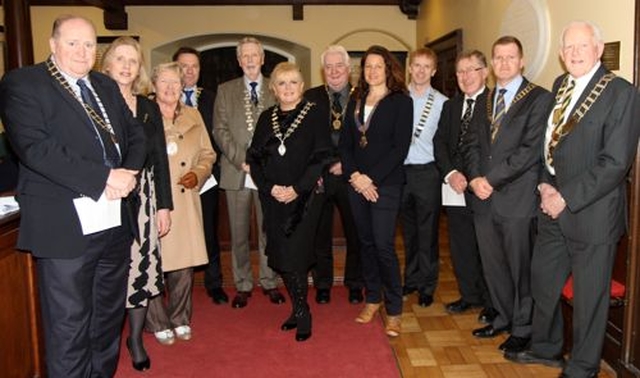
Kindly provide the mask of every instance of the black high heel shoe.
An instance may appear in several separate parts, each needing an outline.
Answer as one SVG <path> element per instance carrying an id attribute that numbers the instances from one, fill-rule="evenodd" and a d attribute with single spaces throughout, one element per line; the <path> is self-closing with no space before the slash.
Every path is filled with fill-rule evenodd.
<path id="1" fill-rule="evenodd" d="M 294 314 L 293 314 L 288 318 L 286 319 L 284 323 L 282 323 L 281 328 L 282 331 L 289 331 L 297 328 L 297 322 L 296 318 Z"/>
<path id="2" fill-rule="evenodd" d="M 148 356 L 143 360 L 141 361 L 136 362 L 133 355 L 130 338 L 127 338 L 126 342 L 127 348 L 131 358 L 133 368 L 138 371 L 144 371 L 150 369 L 150 360 Z"/>

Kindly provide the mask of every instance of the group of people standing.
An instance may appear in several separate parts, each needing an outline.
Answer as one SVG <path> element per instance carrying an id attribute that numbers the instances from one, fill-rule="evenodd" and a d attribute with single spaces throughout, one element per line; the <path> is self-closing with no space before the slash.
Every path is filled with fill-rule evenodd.
<path id="1" fill-rule="evenodd" d="M 492 45 L 491 63 L 496 80 L 495 89 L 485 87 L 489 71 L 485 55 L 476 50 L 461 53 L 456 60 L 456 74 L 461 93 L 450 100 L 430 85 L 437 68 L 436 53 L 424 47 L 409 54 L 409 85 L 399 61 L 384 47 L 373 45 L 362 56 L 358 81 L 351 87 L 349 54 L 342 46 L 329 46 L 321 56 L 325 84 L 304 91 L 303 76 L 295 63 L 278 63 L 268 80 L 263 76 L 264 50 L 257 38 L 242 38 L 236 55 L 244 76 L 219 85 L 216 95 L 197 86 L 200 68 L 198 50 L 179 48 L 171 62 L 157 65 L 148 79 L 138 41 L 120 37 L 105 51 L 101 74 L 92 70 L 96 57 L 96 33 L 93 24 L 83 17 L 63 16 L 55 21 L 50 41 L 51 55 L 46 62 L 7 73 L 0 85 L 0 113 L 21 165 L 17 197 L 21 206 L 21 226 L 18 246 L 36 256 L 45 338 L 47 367 L 50 377 L 113 376 L 118 360 L 120 333 L 125 306 L 131 328 L 126 342 L 135 370 L 146 370 L 152 366 L 141 339 L 144 327 L 162 344 L 191 339 L 193 267 L 205 265 L 205 289 L 216 305 L 230 301 L 222 286 L 217 228 L 218 189 L 213 180 L 225 191 L 229 213 L 235 293 L 231 307 L 246 308 L 254 287 L 248 242 L 252 207 L 259 221 L 260 287 L 274 305 L 287 301 L 277 288 L 278 274 L 283 280 L 293 310 L 280 326 L 283 331 L 295 330 L 295 340 L 304 341 L 312 337 L 312 317 L 308 300 L 308 273 L 312 272 L 318 304 L 330 303 L 333 278 L 331 234 L 334 205 L 339 208 L 347 243 L 345 278 L 349 303 L 365 303 L 355 322 L 369 323 L 384 306 L 386 335 L 400 335 L 403 298 L 417 292 L 419 306 L 431 306 L 438 279 L 438 228 L 444 190 L 464 198 L 457 206 L 443 203 L 448 216 L 451 254 L 461 298 L 445 306 L 451 314 L 482 307 L 478 320 L 486 325 L 473 331 L 475 337 L 486 338 L 511 333 L 500 347 L 510 361 L 563 367 L 562 377 L 595 377 L 598 371 L 606 321 L 610 282 L 616 244 L 626 227 L 625 178 L 634 155 L 640 130 L 632 124 L 640 111 L 637 92 L 629 83 L 607 71 L 600 62 L 604 44 L 599 29 L 589 22 L 573 22 L 562 31 L 560 56 L 568 72 L 557 79 L 551 93 L 523 78 L 524 54 L 519 39 L 504 35 Z M 570 273 L 575 285 L 573 348 L 568 362 L 562 356 L 561 289 Z M 406 256 L 403 280 L 395 245 L 396 220 L 401 219 Z"/>

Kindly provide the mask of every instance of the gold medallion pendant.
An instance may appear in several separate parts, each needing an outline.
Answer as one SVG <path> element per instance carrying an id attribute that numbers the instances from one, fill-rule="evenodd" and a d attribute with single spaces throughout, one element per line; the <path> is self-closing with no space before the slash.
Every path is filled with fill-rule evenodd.
<path id="1" fill-rule="evenodd" d="M 363 134 L 360 139 L 359 142 L 359 144 L 361 148 L 365 148 L 367 146 L 368 142 L 366 135 Z"/>
<path id="2" fill-rule="evenodd" d="M 342 123 L 340 119 L 335 119 L 332 123 L 333 129 L 336 130 L 340 130 Z"/>

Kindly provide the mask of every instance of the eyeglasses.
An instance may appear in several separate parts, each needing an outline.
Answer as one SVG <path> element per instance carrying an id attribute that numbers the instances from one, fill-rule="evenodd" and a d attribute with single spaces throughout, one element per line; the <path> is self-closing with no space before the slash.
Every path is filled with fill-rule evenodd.
<path id="1" fill-rule="evenodd" d="M 465 74 L 470 74 L 470 73 L 479 71 L 485 68 L 486 67 L 478 67 L 476 68 L 469 68 L 462 70 L 458 70 L 457 69 L 456 74 L 461 76 Z"/>

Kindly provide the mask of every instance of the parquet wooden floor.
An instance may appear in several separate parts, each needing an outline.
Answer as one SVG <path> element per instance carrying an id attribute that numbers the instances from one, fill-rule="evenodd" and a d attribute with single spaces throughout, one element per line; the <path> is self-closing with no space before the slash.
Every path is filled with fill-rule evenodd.
<path id="1" fill-rule="evenodd" d="M 478 309 L 459 315 L 449 315 L 444 308 L 444 304 L 457 300 L 459 296 L 449 254 L 448 239 L 443 215 L 441 220 L 440 235 L 440 269 L 438 286 L 434 296 L 434 303 L 427 308 L 419 307 L 416 294 L 405 298 L 402 317 L 402 331 L 400 336 L 389 340 L 391 346 L 396 354 L 399 368 L 403 378 L 552 378 L 559 376 L 560 370 L 536 365 L 520 365 L 506 361 L 497 346 L 507 338 L 503 335 L 490 339 L 479 339 L 471 336 L 471 330 L 483 326 L 477 321 Z M 224 285 L 231 298 L 234 294 L 230 255 L 229 251 L 223 251 L 222 258 Z M 345 253 L 342 247 L 334 247 L 335 286 L 342 285 Z M 603 362 L 599 378 L 616 378 L 616 373 Z M 395 240 L 402 267 L 404 267 L 404 249 L 399 231 Z M 254 276 L 257 276 L 257 253 L 252 253 Z M 309 292 L 309 301 L 313 300 L 315 292 L 312 288 Z M 201 275 L 197 275 L 196 280 L 201 282 Z M 334 290 L 343 289 L 336 286 Z"/>

